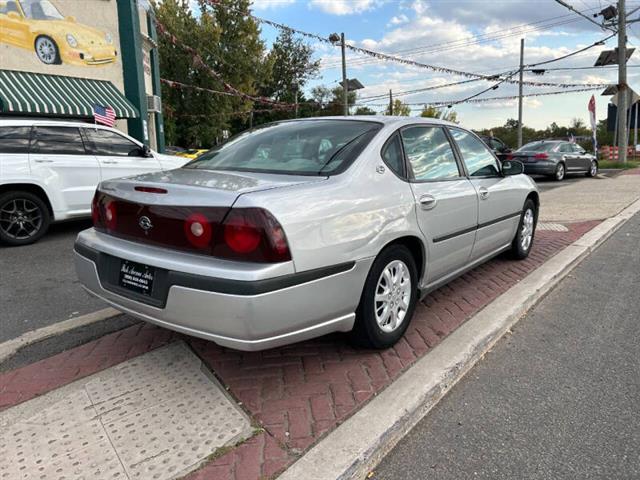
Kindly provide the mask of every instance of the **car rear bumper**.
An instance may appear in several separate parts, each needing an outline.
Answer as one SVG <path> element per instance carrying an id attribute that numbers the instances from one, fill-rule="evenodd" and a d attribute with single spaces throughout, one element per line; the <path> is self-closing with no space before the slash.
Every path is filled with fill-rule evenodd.
<path id="1" fill-rule="evenodd" d="M 367 259 L 310 271 L 283 275 L 255 280 L 239 280 L 232 278 L 213 277 L 169 268 L 153 254 L 146 259 L 140 257 L 139 248 L 127 255 L 120 244 L 118 257 L 95 245 L 95 234 L 86 234 L 91 241 L 84 241 L 82 232 L 76 242 L 74 259 L 78 278 L 86 290 L 120 310 L 141 319 L 176 331 L 210 340 L 220 345 L 241 350 L 260 350 L 280 346 L 337 331 L 352 330 L 357 306 L 366 277 L 373 259 Z M 153 298 L 130 292 L 117 285 L 113 275 L 114 265 L 119 265 L 121 258 L 154 266 L 157 272 L 153 287 Z M 118 243 L 132 243 L 114 239 Z"/>
<path id="2" fill-rule="evenodd" d="M 540 161 L 533 163 L 523 163 L 524 167 L 524 172 L 530 175 L 534 174 L 543 175 L 555 175 L 556 163 L 552 162 L 546 162 Z"/>

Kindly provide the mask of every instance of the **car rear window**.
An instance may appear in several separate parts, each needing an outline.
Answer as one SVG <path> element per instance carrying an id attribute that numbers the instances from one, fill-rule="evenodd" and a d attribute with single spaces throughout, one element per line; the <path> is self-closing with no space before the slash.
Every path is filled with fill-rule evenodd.
<path id="1" fill-rule="evenodd" d="M 381 124 L 365 121 L 335 120 L 314 120 L 272 123 L 240 134 L 221 146 L 207 152 L 188 164 L 184 168 L 257 172 L 304 175 L 330 175 L 344 170 L 381 128 Z"/>
<path id="2" fill-rule="evenodd" d="M 546 152 L 551 151 L 559 144 L 556 142 L 548 142 L 541 141 L 537 142 L 533 142 L 523 146 L 517 150 L 518 152 L 533 151 Z"/>
<path id="3" fill-rule="evenodd" d="M 31 127 L 17 127 L 10 126 L 6 127 L 0 127 L 0 153 L 9 153 L 14 154 L 23 153 L 25 154 L 29 152 L 29 146 L 31 131 Z"/>

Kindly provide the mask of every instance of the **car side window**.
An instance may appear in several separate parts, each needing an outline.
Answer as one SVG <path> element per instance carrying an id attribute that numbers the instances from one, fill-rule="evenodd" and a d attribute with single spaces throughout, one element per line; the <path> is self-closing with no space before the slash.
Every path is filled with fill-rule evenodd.
<path id="1" fill-rule="evenodd" d="M 460 174 L 453 149 L 442 127 L 416 126 L 402 129 L 402 140 L 413 178 L 418 181 L 426 181 L 443 180 L 460 177 Z"/>
<path id="2" fill-rule="evenodd" d="M 500 176 L 500 169 L 497 159 L 482 141 L 468 132 L 454 128 L 449 129 L 459 149 L 470 176 L 474 177 L 496 176 Z"/>
<path id="3" fill-rule="evenodd" d="M 142 157 L 143 155 L 140 146 L 128 139 L 114 132 L 108 130 L 87 128 L 85 131 L 87 137 L 92 151 L 95 155 L 102 156 L 129 156 Z"/>
<path id="4" fill-rule="evenodd" d="M 572 153 L 573 151 L 572 145 L 568 143 L 565 143 L 561 144 L 558 151 L 562 153 Z"/>
<path id="5" fill-rule="evenodd" d="M 403 167 L 404 161 L 400 137 L 396 132 L 384 147 L 381 155 L 385 164 L 397 175 L 404 178 L 404 169 Z"/>
<path id="6" fill-rule="evenodd" d="M 501 145 L 499 141 L 495 139 L 491 139 L 490 141 L 490 145 L 492 149 L 499 150 L 501 147 Z"/>
<path id="7" fill-rule="evenodd" d="M 31 127 L 0 127 L 0 153 L 13 154 L 25 154 L 29 152 L 29 145 L 31 133 Z"/>
<path id="8" fill-rule="evenodd" d="M 31 150 L 32 153 L 43 154 L 78 155 L 85 155 L 86 153 L 84 145 L 79 128 L 73 127 L 52 127 L 40 126 L 35 128 L 35 135 Z"/>
<path id="9" fill-rule="evenodd" d="M 576 144 L 571 144 L 573 152 L 580 154 L 583 154 L 584 152 L 583 148 L 580 145 Z"/>

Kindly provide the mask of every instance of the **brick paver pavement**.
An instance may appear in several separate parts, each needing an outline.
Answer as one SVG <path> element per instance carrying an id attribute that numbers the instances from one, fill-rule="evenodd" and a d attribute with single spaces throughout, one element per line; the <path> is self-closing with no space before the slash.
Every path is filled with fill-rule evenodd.
<path id="1" fill-rule="evenodd" d="M 14 405 L 168 343 L 177 338 L 184 338 L 264 431 L 210 462 L 189 476 L 189 480 L 222 479 L 252 480 L 271 477 L 283 469 L 310 447 L 361 407 L 462 323 L 559 251 L 582 236 L 600 222 L 592 221 L 568 224 L 569 232 L 539 231 L 531 255 L 527 260 L 519 262 L 499 257 L 477 268 L 427 296 L 418 307 L 413 320 L 403 339 L 393 348 L 383 351 L 371 351 L 351 348 L 340 334 L 261 352 L 238 352 L 198 339 L 186 337 L 149 324 L 139 324 L 17 370 L 0 374 L 0 410 Z"/>

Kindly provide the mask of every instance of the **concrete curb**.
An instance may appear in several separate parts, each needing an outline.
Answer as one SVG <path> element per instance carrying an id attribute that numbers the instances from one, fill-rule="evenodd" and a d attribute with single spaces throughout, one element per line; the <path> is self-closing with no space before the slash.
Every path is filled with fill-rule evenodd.
<path id="1" fill-rule="evenodd" d="M 637 200 L 617 215 L 606 220 L 552 258 L 502 295 L 462 325 L 373 400 L 315 446 L 281 475 L 279 480 L 296 480 L 302 478 L 309 480 L 343 480 L 364 478 L 413 426 L 429 412 L 452 386 L 463 377 L 524 314 L 550 291 L 586 257 L 635 214 L 640 212 L 640 200 Z"/>
<path id="2" fill-rule="evenodd" d="M 21 349 L 27 346 L 35 343 L 99 321 L 122 314 L 118 310 L 111 308 L 106 308 L 94 312 L 60 322 L 28 332 L 16 338 L 0 344 L 0 364 L 15 354 Z"/>

